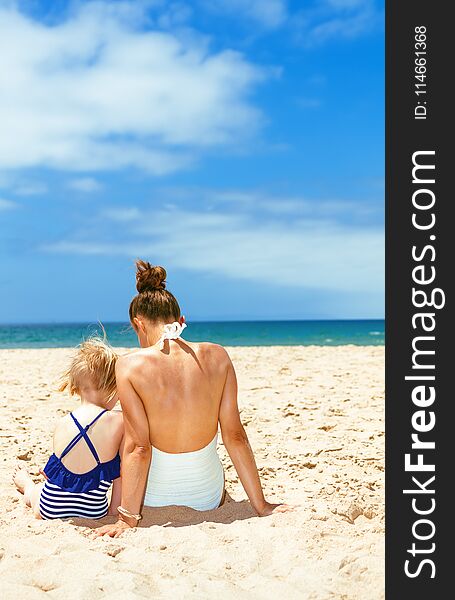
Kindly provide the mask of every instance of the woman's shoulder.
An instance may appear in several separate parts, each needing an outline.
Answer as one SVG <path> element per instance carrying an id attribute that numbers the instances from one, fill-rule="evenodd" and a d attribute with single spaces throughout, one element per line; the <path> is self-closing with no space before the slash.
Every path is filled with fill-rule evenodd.
<path id="1" fill-rule="evenodd" d="M 211 342 L 198 342 L 197 345 L 202 351 L 207 353 L 210 354 L 221 356 L 225 355 L 227 356 L 228 355 L 226 349 L 222 346 L 218 344 Z"/>
<path id="2" fill-rule="evenodd" d="M 201 358 L 206 361 L 217 365 L 217 367 L 226 368 L 231 362 L 229 355 L 226 349 L 221 345 L 209 342 L 202 342 L 197 344 L 198 348 L 198 352 Z"/>
<path id="3" fill-rule="evenodd" d="M 130 370 L 142 365 L 145 362 L 149 361 L 155 354 L 152 350 L 152 348 L 146 348 L 144 349 L 138 349 L 124 354 L 119 357 L 116 363 L 116 371 Z"/>

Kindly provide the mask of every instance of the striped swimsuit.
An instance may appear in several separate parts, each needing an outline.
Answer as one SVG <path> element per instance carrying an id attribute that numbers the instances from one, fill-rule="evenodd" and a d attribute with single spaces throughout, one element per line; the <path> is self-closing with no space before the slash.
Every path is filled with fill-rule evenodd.
<path id="1" fill-rule="evenodd" d="M 49 519 L 79 517 L 93 519 L 97 519 L 106 516 L 108 509 L 107 493 L 114 479 L 120 477 L 120 457 L 118 453 L 113 459 L 105 463 L 101 463 L 97 452 L 88 435 L 88 430 L 107 411 L 103 410 L 91 423 L 83 427 L 71 412 L 70 415 L 80 431 L 67 446 L 59 457 L 54 454 L 50 457 L 44 469 L 47 478 L 40 496 L 40 514 L 43 519 Z M 91 471 L 81 474 L 77 474 L 70 471 L 63 465 L 62 460 L 74 447 L 81 439 L 85 440 L 97 463 Z"/>

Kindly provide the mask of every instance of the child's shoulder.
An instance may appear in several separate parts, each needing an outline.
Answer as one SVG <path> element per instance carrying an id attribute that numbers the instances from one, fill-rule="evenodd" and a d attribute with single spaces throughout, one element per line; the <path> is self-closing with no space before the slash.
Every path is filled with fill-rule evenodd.
<path id="1" fill-rule="evenodd" d="M 69 427 L 67 426 L 72 424 L 72 420 L 70 416 L 70 411 L 65 414 L 61 416 L 58 417 L 55 422 L 55 428 Z"/>
<path id="2" fill-rule="evenodd" d="M 106 415 L 111 423 L 116 426 L 121 427 L 123 426 L 123 413 L 121 409 L 119 408 L 115 408 L 111 410 L 106 414 Z"/>
<path id="3" fill-rule="evenodd" d="M 123 419 L 123 412 L 121 407 L 119 403 L 118 405 L 110 410 L 107 414 L 108 414 L 114 419 Z"/>

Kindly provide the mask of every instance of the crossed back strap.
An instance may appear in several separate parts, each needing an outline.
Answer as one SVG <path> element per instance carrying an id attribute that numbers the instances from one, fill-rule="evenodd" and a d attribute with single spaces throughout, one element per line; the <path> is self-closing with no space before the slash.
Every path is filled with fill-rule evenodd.
<path id="1" fill-rule="evenodd" d="M 97 463 L 100 464 L 100 460 L 97 452 L 94 446 L 87 433 L 90 428 L 107 410 L 104 410 L 96 416 L 89 424 L 83 427 L 72 413 L 69 414 L 80 431 L 66 447 L 63 451 L 60 456 L 61 461 L 74 447 L 83 437 L 93 455 Z"/>

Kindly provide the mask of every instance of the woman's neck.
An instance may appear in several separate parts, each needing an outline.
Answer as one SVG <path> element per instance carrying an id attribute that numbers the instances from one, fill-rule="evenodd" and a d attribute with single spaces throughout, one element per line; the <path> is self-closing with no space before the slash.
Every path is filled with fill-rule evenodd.
<path id="1" fill-rule="evenodd" d="M 161 338 L 163 331 L 163 329 L 166 323 L 162 322 L 158 322 L 152 323 L 150 322 L 145 324 L 145 334 L 144 347 L 148 347 L 156 345 Z"/>

